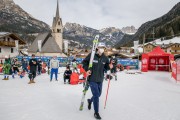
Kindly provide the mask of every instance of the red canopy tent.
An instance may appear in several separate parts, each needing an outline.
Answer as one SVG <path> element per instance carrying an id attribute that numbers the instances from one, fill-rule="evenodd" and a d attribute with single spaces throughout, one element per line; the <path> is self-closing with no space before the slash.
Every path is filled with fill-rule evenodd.
<path id="1" fill-rule="evenodd" d="M 173 60 L 174 60 L 174 55 L 170 54 L 167 53 L 163 51 L 160 47 L 160 46 L 157 47 L 152 50 L 154 51 L 144 54 L 142 54 L 142 72 L 147 72 L 149 70 L 165 71 L 169 71 L 170 67 L 170 61 Z"/>

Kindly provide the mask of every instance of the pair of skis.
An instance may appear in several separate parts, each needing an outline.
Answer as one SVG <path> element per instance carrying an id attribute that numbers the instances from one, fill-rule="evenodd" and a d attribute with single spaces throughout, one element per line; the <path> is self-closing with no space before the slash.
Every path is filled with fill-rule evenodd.
<path id="1" fill-rule="evenodd" d="M 96 49 L 98 45 L 99 39 L 99 35 L 96 35 L 94 40 L 93 41 L 93 45 L 92 49 L 91 54 L 89 65 L 89 66 L 87 67 L 92 68 L 93 64 L 94 57 L 96 52 Z M 88 90 L 89 86 L 87 79 L 87 77 L 85 83 L 82 97 L 80 106 L 79 110 L 82 111 L 83 109 L 85 98 L 86 94 Z"/>

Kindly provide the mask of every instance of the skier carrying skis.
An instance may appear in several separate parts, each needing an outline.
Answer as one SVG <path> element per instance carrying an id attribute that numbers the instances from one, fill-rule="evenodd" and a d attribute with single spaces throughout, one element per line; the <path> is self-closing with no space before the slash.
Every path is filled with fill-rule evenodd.
<path id="1" fill-rule="evenodd" d="M 97 119 L 101 119 L 100 115 L 99 114 L 99 97 L 101 96 L 103 80 L 104 78 L 104 69 L 108 70 L 113 68 L 113 65 L 109 63 L 109 61 L 107 57 L 105 56 L 104 51 L 106 47 L 104 43 L 100 42 L 97 47 L 95 56 L 94 57 L 93 64 L 92 68 L 89 69 L 88 67 L 90 60 L 91 53 L 83 60 L 83 67 L 87 72 L 87 76 L 89 76 L 88 80 L 91 90 L 93 96 L 92 97 L 92 98 L 87 100 L 88 102 L 88 108 L 90 111 L 92 102 L 93 102 L 94 108 L 95 114 L 94 112 L 94 117 Z"/>

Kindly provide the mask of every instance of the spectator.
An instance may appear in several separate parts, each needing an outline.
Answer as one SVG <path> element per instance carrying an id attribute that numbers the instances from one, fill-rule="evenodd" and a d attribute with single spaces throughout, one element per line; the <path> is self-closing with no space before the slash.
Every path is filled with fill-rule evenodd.
<path id="1" fill-rule="evenodd" d="M 68 83 L 70 84 L 70 77 L 72 73 L 72 70 L 71 72 L 69 65 L 68 67 L 67 65 L 66 70 L 64 73 L 64 84 L 66 84 L 66 80 L 68 79 Z"/>
<path id="2" fill-rule="evenodd" d="M 10 57 L 9 59 L 6 55 L 5 57 L 5 60 L 3 66 L 4 79 L 2 80 L 9 80 L 9 75 L 11 67 L 10 62 Z"/>
<path id="3" fill-rule="evenodd" d="M 28 67 L 27 69 L 28 65 L 28 61 L 24 58 L 22 60 L 22 69 L 28 73 Z"/>
<path id="4" fill-rule="evenodd" d="M 38 69 L 38 75 L 41 75 L 42 67 L 42 62 L 40 58 L 37 63 Z"/>
<path id="5" fill-rule="evenodd" d="M 36 55 L 32 54 L 32 57 L 29 62 L 30 70 L 29 74 L 29 78 L 30 80 L 28 84 L 35 83 L 34 78 L 36 77 L 37 63 L 37 59 L 36 61 L 35 56 Z"/>
<path id="6" fill-rule="evenodd" d="M 55 74 L 56 81 L 58 81 L 57 77 L 58 79 L 57 73 L 58 75 L 59 61 L 57 60 L 57 56 L 53 56 L 53 59 L 50 60 L 50 66 L 51 72 L 50 79 L 50 83 L 52 80 L 54 72 Z"/>

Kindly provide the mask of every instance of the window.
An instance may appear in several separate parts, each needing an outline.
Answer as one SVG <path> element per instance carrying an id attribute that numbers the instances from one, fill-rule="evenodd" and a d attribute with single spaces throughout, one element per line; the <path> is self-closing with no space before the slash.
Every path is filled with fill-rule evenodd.
<path id="1" fill-rule="evenodd" d="M 1 47 L 0 49 L 0 54 L 1 52 Z"/>
<path id="2" fill-rule="evenodd" d="M 58 22 L 58 25 L 60 25 L 60 22 Z"/>
<path id="3" fill-rule="evenodd" d="M 60 33 L 61 33 L 61 29 L 57 29 L 57 32 Z"/>
<path id="4" fill-rule="evenodd" d="M 11 49 L 11 53 L 14 53 L 14 49 L 12 47 Z"/>

